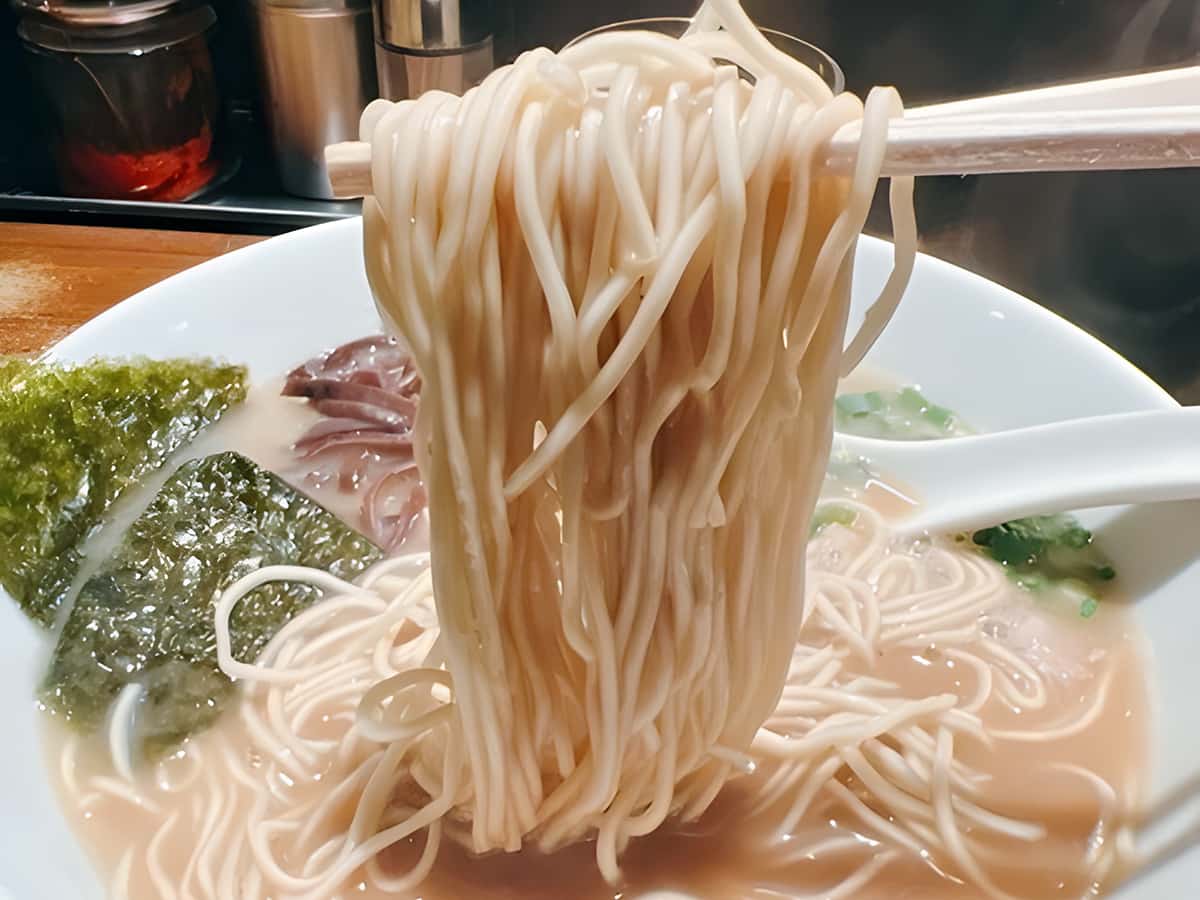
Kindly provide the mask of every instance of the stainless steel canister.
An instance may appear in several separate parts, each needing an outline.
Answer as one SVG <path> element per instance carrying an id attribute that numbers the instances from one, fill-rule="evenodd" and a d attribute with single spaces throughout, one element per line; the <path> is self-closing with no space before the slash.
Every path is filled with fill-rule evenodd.
<path id="1" fill-rule="evenodd" d="M 359 117 L 365 105 L 378 95 L 373 53 L 371 0 L 255 0 L 265 102 L 278 167 L 285 191 L 302 196 L 329 199 L 334 197 L 324 162 L 325 145 L 357 138 Z"/>
<path id="2" fill-rule="evenodd" d="M 491 0 L 374 0 L 377 71 L 381 96 L 393 100 L 409 98 L 431 89 L 460 93 L 483 79 L 493 69 L 493 13 Z"/>

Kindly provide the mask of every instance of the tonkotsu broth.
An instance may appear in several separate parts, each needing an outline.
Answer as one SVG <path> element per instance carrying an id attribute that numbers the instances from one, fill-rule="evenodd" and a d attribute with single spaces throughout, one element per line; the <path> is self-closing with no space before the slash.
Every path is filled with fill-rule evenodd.
<path id="1" fill-rule="evenodd" d="M 904 109 L 894 88 L 834 96 L 821 77 L 773 47 L 734 0 L 706 0 L 689 35 L 593 34 L 559 53 L 533 49 L 459 97 L 432 91 L 412 101 L 371 103 L 359 135 L 370 146 L 373 194 L 364 201 L 364 258 L 371 291 L 389 330 L 406 350 L 421 396 L 404 396 L 406 460 L 386 460 L 390 476 L 420 477 L 429 512 L 431 555 L 391 554 L 349 582 L 293 555 L 243 575 L 217 595 L 212 620 L 218 667 L 241 684 L 241 702 L 165 764 L 135 768 L 137 685 L 123 689 L 106 736 L 123 778 L 110 771 L 100 747 L 67 739 L 58 756 L 60 779 L 117 897 L 325 900 L 335 897 L 623 897 L 662 887 L 733 899 L 749 895 L 1031 897 L 1083 894 L 1118 864 L 1113 832 L 1135 794 L 1141 740 L 1124 715 L 1141 707 L 1132 639 L 1110 609 L 1088 622 L 1056 620 L 980 554 L 947 538 L 900 542 L 887 527 L 881 484 L 842 498 L 842 516 L 809 538 L 828 456 L 837 375 L 860 361 L 900 300 L 917 255 L 911 177 L 891 179 L 894 270 L 846 349 L 854 253 L 884 165 L 889 125 Z M 255 658 L 239 658 L 230 619 L 257 587 L 275 581 L 321 590 L 322 601 L 294 614 Z M 854 122 L 862 125 L 852 174 L 821 165 L 829 139 Z M 1075 745 L 1084 740 L 1106 752 L 1095 762 Z M 413 503 L 390 517 L 412 524 Z"/>
<path id="2" fill-rule="evenodd" d="M 969 740 L 956 746 L 955 758 L 985 774 L 976 803 L 995 813 L 1047 825 L 1047 837 L 1034 841 L 988 837 L 977 853 L 998 888 L 1020 898 L 1083 897 L 1096 875 L 1082 860 L 1113 847 L 1123 818 L 1138 796 L 1145 755 L 1145 686 L 1135 631 L 1118 606 L 1108 603 L 1089 621 L 1067 619 L 1039 611 L 1032 596 L 1001 579 L 983 630 L 995 633 L 993 618 L 1014 630 L 1033 629 L 1044 650 L 1051 701 L 1040 711 L 1016 710 L 994 694 L 980 712 L 988 730 L 1038 729 L 1072 717 L 1088 707 L 1107 678 L 1108 698 L 1094 721 L 1077 734 L 1044 744 L 998 739 L 991 750 Z M 791 831 L 791 840 L 777 842 L 781 808 L 750 813 L 770 775 L 765 771 L 733 781 L 699 823 L 669 825 L 631 844 L 622 860 L 626 883 L 617 890 L 605 884 L 595 867 L 591 841 L 545 857 L 533 850 L 473 859 L 452 841 L 444 841 L 434 869 L 420 890 L 391 895 L 348 880 L 343 897 L 504 898 L 525 899 L 632 897 L 656 889 L 672 889 L 721 900 L 741 900 L 761 888 L 785 897 L 817 894 L 841 885 L 845 897 L 930 900 L 981 896 L 958 880 L 953 864 L 936 855 L 930 865 L 862 825 L 835 796 L 821 796 Z M 219 759 L 223 745 L 251 764 L 244 770 L 266 776 L 266 754 L 232 709 L 212 731 L 193 738 L 186 749 L 133 786 L 123 784 L 112 770 L 102 743 L 79 744 L 51 729 L 49 747 L 65 807 L 102 872 L 117 883 L 128 877 L 130 900 L 177 896 L 224 897 L 217 879 L 223 857 L 192 861 L 191 854 L 213 828 L 241 828 L 251 812 L 245 799 L 223 806 L 217 822 L 203 814 L 202 781 L 233 783 Z M 907 697 L 949 693 L 970 697 L 977 679 L 962 665 L 933 646 L 920 650 L 891 648 L 876 659 L 870 675 L 896 682 Z M 851 530 L 831 525 L 809 545 L 812 570 L 837 570 Z M 408 871 L 424 843 L 418 837 L 387 850 L 383 866 Z M 290 785 L 279 779 L 274 788 L 294 798 L 324 796 L 336 786 L 318 780 Z M 855 777 L 843 768 L 835 779 L 872 802 Z M 286 897 L 256 885 L 237 897 Z M 830 847 L 827 839 L 860 836 L 853 849 Z M 335 720 L 306 733 L 313 738 L 342 730 Z M 1116 795 L 1107 801 L 1086 771 L 1111 785 Z M 975 555 L 937 539 L 948 553 Z M 337 815 L 348 821 L 355 809 L 349 801 Z M 929 553 L 921 544 L 893 552 Z M 820 842 L 830 849 L 805 855 Z M 801 852 L 789 860 L 789 844 Z"/>

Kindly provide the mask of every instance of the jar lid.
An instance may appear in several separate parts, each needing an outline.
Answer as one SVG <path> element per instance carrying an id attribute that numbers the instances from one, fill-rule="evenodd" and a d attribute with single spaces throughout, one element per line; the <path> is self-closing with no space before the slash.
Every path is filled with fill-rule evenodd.
<path id="1" fill-rule="evenodd" d="M 154 17 L 179 4 L 182 0 L 16 0 L 17 9 L 40 13 L 62 22 L 78 25 L 105 26 L 117 26 L 133 24 Z"/>
<path id="2" fill-rule="evenodd" d="M 253 5 L 266 9 L 284 9 L 304 13 L 336 12 L 346 10 L 362 10 L 370 8 L 372 0 L 250 0 Z"/>
<path id="3" fill-rule="evenodd" d="M 181 7 L 178 0 L 141 0 L 135 5 L 145 9 L 157 3 L 157 10 L 139 18 L 91 19 L 63 18 L 55 14 L 40 12 L 23 17 L 18 26 L 18 35 L 28 45 L 50 51 L 78 54 L 144 53 L 183 42 L 207 31 L 216 23 L 216 16 L 210 6 Z"/>

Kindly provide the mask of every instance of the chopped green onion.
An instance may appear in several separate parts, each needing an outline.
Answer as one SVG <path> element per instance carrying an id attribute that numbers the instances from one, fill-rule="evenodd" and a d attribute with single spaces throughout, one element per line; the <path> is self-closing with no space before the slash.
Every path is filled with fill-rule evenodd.
<path id="1" fill-rule="evenodd" d="M 814 513 L 810 529 L 810 537 L 814 536 L 829 525 L 836 524 L 848 527 L 855 523 L 857 516 L 855 511 L 845 506 L 835 503 L 828 503 L 818 507 Z"/>
<path id="2" fill-rule="evenodd" d="M 861 417 L 866 416 L 878 410 L 878 406 L 873 405 L 867 394 L 845 394 L 837 397 L 836 404 L 838 412 L 844 415 L 854 417 Z"/>
<path id="3" fill-rule="evenodd" d="M 874 412 L 879 412 L 884 410 L 887 404 L 883 393 L 879 391 L 868 391 L 862 395 L 870 410 Z"/>
<path id="4" fill-rule="evenodd" d="M 1020 588 L 1040 594 L 1070 595 L 1072 607 L 1078 602 L 1090 610 L 1102 594 L 1101 585 L 1115 578 L 1114 568 L 1094 544 L 1092 533 L 1069 515 L 1028 517 L 970 533 L 951 536 L 957 544 L 972 541 L 987 555 L 1006 568 L 1007 574 Z M 904 440 L 933 440 L 972 433 L 952 409 L 931 402 L 917 386 L 906 386 L 899 389 L 840 395 L 836 401 L 836 424 L 839 431 L 860 436 Z M 829 523 L 852 524 L 853 517 L 834 514 L 831 506 L 814 514 L 811 532 L 814 536 Z"/>
<path id="5" fill-rule="evenodd" d="M 970 433 L 952 410 L 932 403 L 916 388 L 911 386 L 892 391 L 870 391 L 859 394 L 843 394 L 836 399 L 836 416 L 838 429 L 847 433 L 863 436 L 908 440 L 929 440 Z"/>
<path id="6" fill-rule="evenodd" d="M 869 412 L 860 394 L 845 394 L 837 397 L 835 401 L 836 410 L 843 415 L 851 416 L 864 415 Z"/>
<path id="7" fill-rule="evenodd" d="M 907 386 L 900 389 L 896 396 L 896 403 L 897 407 L 907 412 L 919 414 L 929 405 L 928 401 L 916 387 Z"/>
<path id="8" fill-rule="evenodd" d="M 1038 573 L 1022 573 L 1010 572 L 1016 584 L 1023 589 L 1033 592 L 1039 591 L 1045 589 L 1049 584 L 1049 580 L 1044 576 Z"/>
<path id="9" fill-rule="evenodd" d="M 940 429 L 947 431 L 951 430 L 954 424 L 956 417 L 952 410 L 931 403 L 926 409 L 924 415 L 926 420 Z"/>

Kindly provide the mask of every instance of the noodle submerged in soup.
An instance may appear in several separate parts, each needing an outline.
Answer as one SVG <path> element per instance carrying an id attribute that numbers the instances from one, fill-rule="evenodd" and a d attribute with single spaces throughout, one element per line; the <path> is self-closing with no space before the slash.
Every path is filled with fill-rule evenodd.
<path id="1" fill-rule="evenodd" d="M 769 889 L 781 896 L 976 898 L 981 873 L 995 897 L 1084 897 L 1120 872 L 1120 832 L 1138 795 L 1145 751 L 1144 682 L 1136 634 L 1117 604 L 1107 603 L 1087 621 L 1042 608 L 995 564 L 954 540 L 899 541 L 874 509 L 849 502 L 855 522 L 826 525 L 807 547 L 813 610 L 802 631 L 787 686 L 771 722 L 781 733 L 820 734 L 807 723 L 876 703 L 896 711 L 899 724 L 875 737 L 815 749 L 808 758 L 768 763 L 730 781 L 712 808 L 696 822 L 672 822 L 630 844 L 622 858 L 622 884 L 614 889 L 595 870 L 591 840 L 547 855 L 532 849 L 477 858 L 446 840 L 420 889 L 380 890 L 390 872 L 403 879 L 427 848 L 423 835 L 399 841 L 374 862 L 382 876 L 368 888 L 358 872 L 348 875 L 338 897 L 628 898 L 666 889 L 731 900 Z M 238 710 L 129 784 L 115 776 L 104 745 L 53 732 L 51 741 L 65 805 L 118 897 L 291 897 L 260 874 L 254 857 L 264 851 L 297 870 L 351 830 L 355 808 L 345 787 L 379 746 L 363 740 L 342 760 L 358 704 L 373 682 L 370 657 L 389 644 L 417 654 L 431 637 L 419 609 L 364 650 L 362 671 L 329 688 L 338 667 L 314 668 L 307 679 L 265 691 L 251 687 Z M 382 627 L 389 614 L 347 608 L 320 622 L 313 634 L 348 636 Z M 396 574 L 420 579 L 425 557 L 413 556 Z"/>

